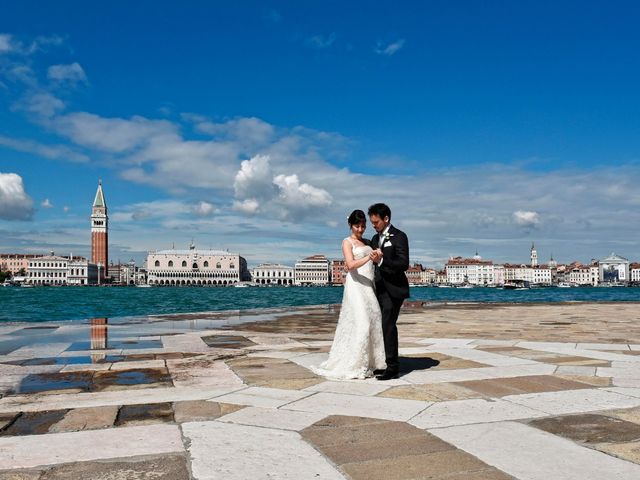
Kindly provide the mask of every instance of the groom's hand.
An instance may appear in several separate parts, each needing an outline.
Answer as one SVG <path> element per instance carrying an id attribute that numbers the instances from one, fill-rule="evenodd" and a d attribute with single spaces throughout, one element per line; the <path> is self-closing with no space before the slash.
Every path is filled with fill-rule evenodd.
<path id="1" fill-rule="evenodd" d="M 378 249 L 371 252 L 370 255 L 371 260 L 375 263 L 378 264 L 382 258 L 383 255 L 381 250 L 379 249 Z"/>

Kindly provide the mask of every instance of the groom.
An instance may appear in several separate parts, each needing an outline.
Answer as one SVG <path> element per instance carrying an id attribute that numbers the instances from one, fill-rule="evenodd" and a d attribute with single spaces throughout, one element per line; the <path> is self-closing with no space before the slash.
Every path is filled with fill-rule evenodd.
<path id="1" fill-rule="evenodd" d="M 403 301 L 410 296 L 408 280 L 405 273 L 409 266 L 409 248 L 407 235 L 390 224 L 391 216 L 391 210 L 386 204 L 378 203 L 369 207 L 368 213 L 371 223 L 377 233 L 371 240 L 372 251 L 371 258 L 376 265 L 375 270 L 375 278 L 376 294 L 382 313 L 382 324 L 387 368 L 375 377 L 379 380 L 387 380 L 398 377 L 399 371 L 398 346 L 398 334 L 396 324 Z"/>

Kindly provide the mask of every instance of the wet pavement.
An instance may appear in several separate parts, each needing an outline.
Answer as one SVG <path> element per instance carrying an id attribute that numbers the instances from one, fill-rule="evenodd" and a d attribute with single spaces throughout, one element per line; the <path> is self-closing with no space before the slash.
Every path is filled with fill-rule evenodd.
<path id="1" fill-rule="evenodd" d="M 337 381 L 317 376 L 309 368 L 327 358 L 339 310 L 336 306 L 107 319 L 32 325 L 0 324 L 0 478 L 47 479 L 76 478 L 244 479 L 249 478 L 454 479 L 640 479 L 640 304 L 489 305 L 407 305 L 399 319 L 401 377 L 384 383 L 374 379 Z"/>

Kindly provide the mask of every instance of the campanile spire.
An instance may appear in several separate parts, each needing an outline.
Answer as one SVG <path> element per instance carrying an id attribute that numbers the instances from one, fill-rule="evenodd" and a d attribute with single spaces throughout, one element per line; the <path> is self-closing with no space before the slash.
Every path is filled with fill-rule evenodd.
<path id="1" fill-rule="evenodd" d="M 91 223 L 91 262 L 103 266 L 100 270 L 101 276 L 106 277 L 106 273 L 108 262 L 108 220 L 107 207 L 102 186 L 102 181 L 99 179 L 96 195 L 92 206 Z"/>

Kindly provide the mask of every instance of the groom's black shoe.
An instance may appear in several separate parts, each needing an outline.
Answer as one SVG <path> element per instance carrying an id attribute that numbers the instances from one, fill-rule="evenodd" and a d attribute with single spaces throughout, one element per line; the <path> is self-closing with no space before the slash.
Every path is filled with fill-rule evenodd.
<path id="1" fill-rule="evenodd" d="M 391 370 L 387 369 L 380 375 L 376 376 L 377 380 L 384 381 L 399 378 L 399 372 L 395 370 Z"/>
<path id="2" fill-rule="evenodd" d="M 373 374 L 376 376 L 383 374 L 386 370 L 387 369 L 375 369 L 377 370 L 373 370 Z"/>

